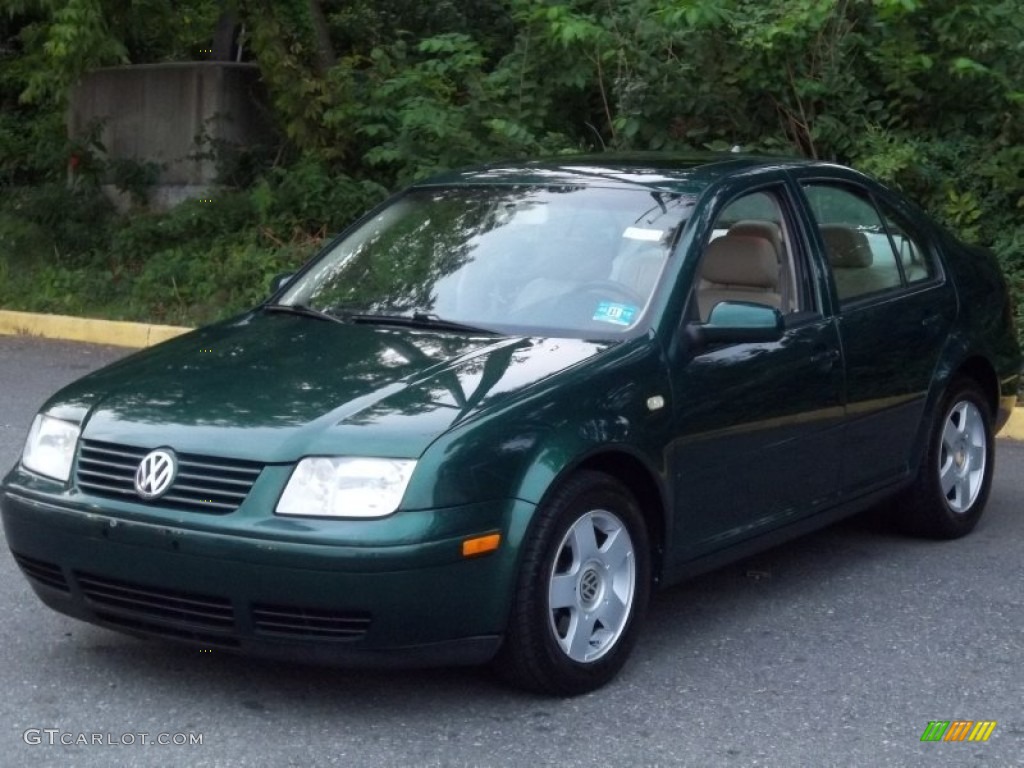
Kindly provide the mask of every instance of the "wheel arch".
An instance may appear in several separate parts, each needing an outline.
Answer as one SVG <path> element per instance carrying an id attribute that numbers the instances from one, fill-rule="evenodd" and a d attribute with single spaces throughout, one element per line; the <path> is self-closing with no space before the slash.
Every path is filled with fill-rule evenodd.
<path id="1" fill-rule="evenodd" d="M 943 356 L 943 363 L 936 369 L 921 420 L 917 439 L 911 456 L 910 469 L 915 472 L 925 455 L 934 420 L 941 416 L 937 412 L 949 388 L 958 380 L 966 378 L 976 383 L 989 407 L 994 427 L 998 427 L 999 411 L 1001 395 L 998 375 L 992 360 L 980 351 L 968 349 L 964 339 L 958 337 L 955 343 L 950 344 Z"/>
<path id="2" fill-rule="evenodd" d="M 640 499 L 657 490 L 639 458 L 612 450 L 584 457 L 559 472 L 547 488 L 524 535 L 517 580 L 502 644 L 494 661 L 495 670 L 509 682 L 529 690 L 564 696 L 588 692 L 610 680 L 626 661 L 636 639 L 656 577 L 657 548 L 651 537 L 661 528 L 651 516 L 651 507 Z M 614 588 L 604 575 L 615 563 L 603 559 L 595 536 L 590 536 L 590 545 L 577 540 L 572 546 L 574 555 L 568 563 L 563 558 L 571 530 L 580 524 L 596 526 L 594 515 L 605 503 L 610 505 L 606 511 L 634 529 L 635 558 L 616 560 L 632 574 L 627 582 L 615 584 L 628 589 L 629 601 L 620 601 L 622 611 L 607 607 L 612 601 L 603 599 L 587 604 L 601 590 Z M 582 628 L 584 638 L 599 654 L 591 658 L 577 655 L 576 633 Z M 586 573 L 599 574 L 591 598 L 583 596 Z M 589 624 L 567 618 L 587 611 Z M 560 584 L 557 591 L 564 602 L 554 603 L 556 571 Z M 622 494 L 630 493 L 638 503 L 625 506 Z M 636 530 L 642 519 L 645 531 Z M 570 563 L 575 563 L 576 571 L 569 571 Z M 650 558 L 639 556 L 649 550 Z"/>
<path id="3" fill-rule="evenodd" d="M 563 468 L 550 484 L 540 502 L 540 506 L 569 478 L 582 471 L 595 471 L 610 476 L 622 484 L 636 500 L 646 525 L 651 551 L 651 572 L 655 581 L 660 582 L 669 532 L 669 523 L 665 493 L 656 473 L 640 458 L 628 450 L 613 447 L 584 456 Z"/>
<path id="4" fill-rule="evenodd" d="M 984 509 L 991 486 L 996 415 L 999 402 L 999 382 L 993 367 L 983 356 L 974 355 L 949 368 L 950 374 L 937 389 L 937 401 L 921 449 L 921 460 L 911 482 L 904 490 L 896 507 L 900 526 L 908 533 L 936 539 L 958 538 L 972 531 Z M 955 411 L 968 396 L 982 408 L 986 405 L 992 409 L 991 417 L 987 419 L 978 407 L 973 408 L 981 423 L 971 426 L 969 410 L 960 411 L 957 422 L 952 422 Z M 984 445 L 980 446 L 980 462 L 972 447 L 976 426 L 984 430 Z M 946 431 L 951 423 L 954 428 L 947 447 Z M 974 488 L 975 469 L 980 470 L 979 484 Z M 954 465 L 953 455 L 960 455 Z"/>
<path id="5" fill-rule="evenodd" d="M 969 378 L 977 383 L 988 404 L 993 420 L 997 417 L 1000 399 L 1000 389 L 998 376 L 991 362 L 982 356 L 977 354 L 964 359 L 953 371 L 948 383 L 951 383 L 959 378 Z"/>

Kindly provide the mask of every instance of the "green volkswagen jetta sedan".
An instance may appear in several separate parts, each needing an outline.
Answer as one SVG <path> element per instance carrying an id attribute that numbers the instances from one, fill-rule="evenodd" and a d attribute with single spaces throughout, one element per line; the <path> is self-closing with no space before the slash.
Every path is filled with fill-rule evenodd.
<path id="1" fill-rule="evenodd" d="M 251 311 L 142 352 L 87 376 L 50 398 L 33 422 L 22 456 L 1 487 L 3 523 L 14 558 L 42 600 L 56 610 L 112 629 L 219 649 L 339 664 L 494 664 L 511 682 L 562 696 L 592 690 L 617 674 L 635 642 L 652 589 L 808 531 L 883 501 L 903 526 L 926 536 L 954 538 L 973 529 L 987 501 L 994 459 L 993 435 L 1015 402 L 1020 361 L 1005 284 L 991 255 L 959 243 L 901 198 L 852 170 L 816 162 L 725 156 L 597 156 L 486 166 L 419 183 L 366 215 L 293 276 L 277 279 L 271 299 Z"/>

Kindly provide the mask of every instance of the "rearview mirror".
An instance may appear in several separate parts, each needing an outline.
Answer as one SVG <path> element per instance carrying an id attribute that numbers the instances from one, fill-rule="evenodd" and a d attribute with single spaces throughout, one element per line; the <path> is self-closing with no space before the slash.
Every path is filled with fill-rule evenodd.
<path id="1" fill-rule="evenodd" d="M 686 335 L 692 345 L 698 349 L 720 344 L 754 343 L 778 341 L 783 336 L 784 322 L 781 312 L 777 309 L 766 305 L 748 302 L 723 301 L 714 306 L 706 323 L 691 323 L 686 326 Z"/>
<path id="2" fill-rule="evenodd" d="M 271 295 L 275 294 L 283 287 L 288 284 L 294 275 L 294 273 L 282 273 L 273 277 L 270 284 L 270 291 Z"/>

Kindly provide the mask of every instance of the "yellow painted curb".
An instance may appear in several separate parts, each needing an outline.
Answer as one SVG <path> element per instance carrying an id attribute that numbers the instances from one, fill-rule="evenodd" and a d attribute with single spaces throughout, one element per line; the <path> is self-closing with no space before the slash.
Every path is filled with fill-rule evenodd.
<path id="1" fill-rule="evenodd" d="M 1024 408 L 1018 407 L 1013 409 L 1008 420 L 998 434 L 999 437 L 1017 440 L 1024 440 Z"/>
<path id="2" fill-rule="evenodd" d="M 0 310 L 0 335 L 23 335 L 136 348 L 148 347 L 187 332 L 192 329 L 183 327 L 83 318 L 67 316 Z"/>

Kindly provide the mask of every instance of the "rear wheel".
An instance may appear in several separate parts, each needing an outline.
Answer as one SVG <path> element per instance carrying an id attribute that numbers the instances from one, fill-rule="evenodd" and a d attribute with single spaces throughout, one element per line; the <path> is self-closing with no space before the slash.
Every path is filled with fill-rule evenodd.
<path id="1" fill-rule="evenodd" d="M 930 436 L 928 450 L 915 483 L 905 495 L 901 510 L 904 526 L 909 532 L 934 538 L 951 539 L 965 535 L 974 528 L 981 516 L 989 494 L 994 462 L 994 437 L 990 407 L 977 385 L 969 379 L 957 379 L 951 385 L 944 398 Z"/>
<path id="2" fill-rule="evenodd" d="M 538 520 L 524 544 L 523 557 L 505 641 L 496 661 L 498 670 L 508 682 L 527 689 L 558 695 L 575 695 L 596 689 L 614 677 L 624 663 L 632 647 L 649 597 L 651 576 L 648 538 L 644 521 L 634 498 L 619 482 L 604 474 L 587 471 L 571 477 L 538 511 Z"/>

